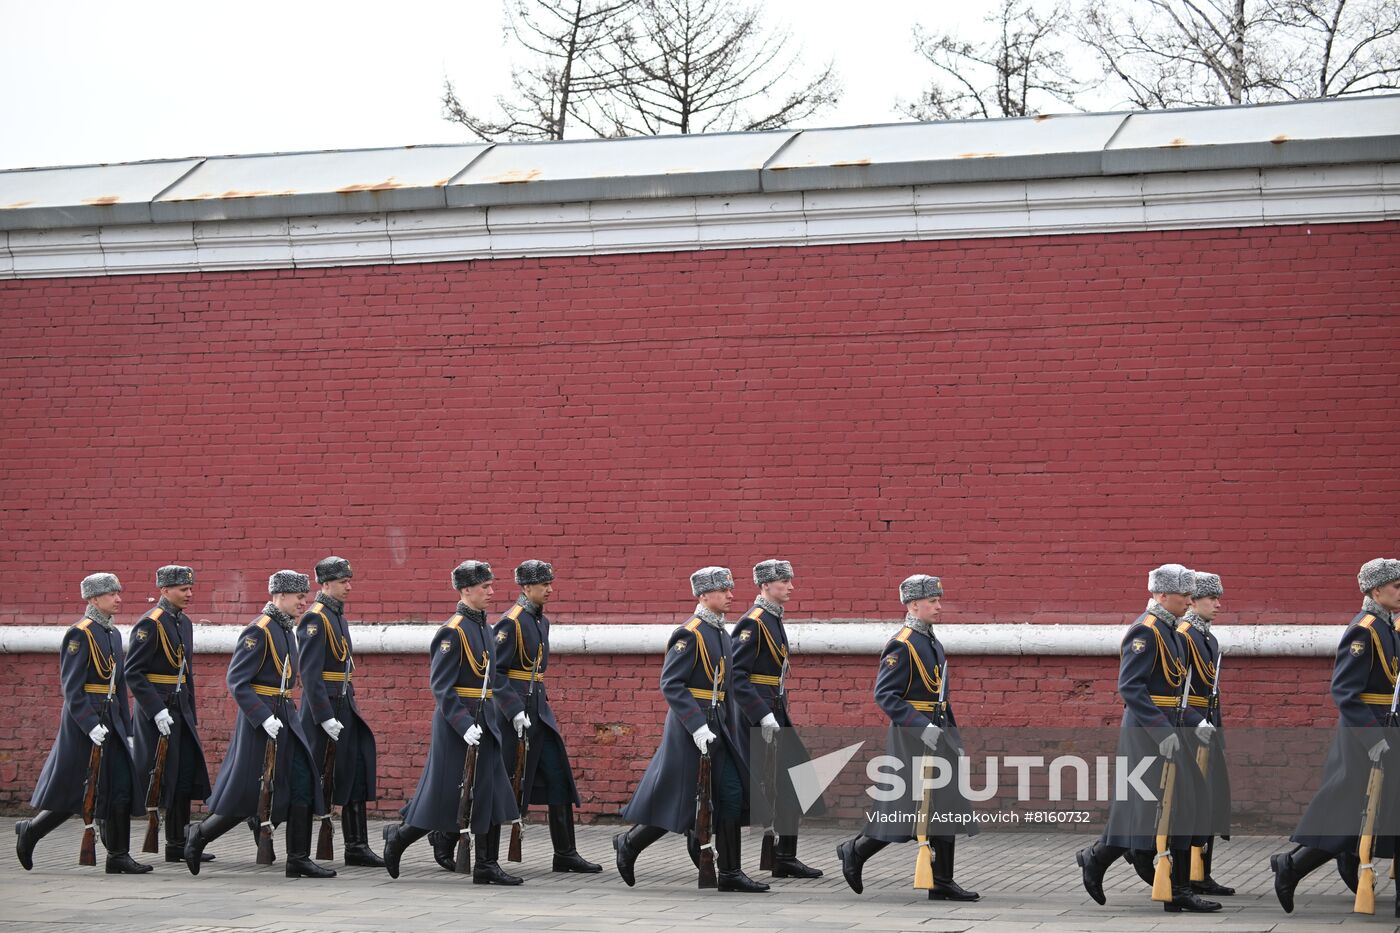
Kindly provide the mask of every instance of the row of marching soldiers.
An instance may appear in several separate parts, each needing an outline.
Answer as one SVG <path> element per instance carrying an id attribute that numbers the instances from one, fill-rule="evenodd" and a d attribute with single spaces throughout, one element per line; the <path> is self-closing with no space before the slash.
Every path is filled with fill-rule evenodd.
<path id="1" fill-rule="evenodd" d="M 17 825 L 19 860 L 28 870 L 37 841 L 71 815 L 83 812 L 86 839 L 100 820 L 111 874 L 150 871 L 129 856 L 129 819 L 144 798 L 151 826 L 164 807 L 167 861 L 183 861 L 197 875 L 209 841 L 248 819 L 268 860 L 271 825 L 285 821 L 288 876 L 331 877 L 309 857 L 313 813 L 327 826 L 332 803 L 341 805 L 346 864 L 383 866 L 396 878 L 405 848 L 427 835 L 437 863 L 486 884 L 520 884 L 499 866 L 500 829 L 511 824 L 514 861 L 525 808 L 547 803 L 555 872 L 598 872 L 574 845 L 573 808 L 579 800 L 558 722 L 548 704 L 550 564 L 531 559 L 515 569 L 521 597 L 492 628 L 486 619 L 495 579 L 487 563 L 467 560 L 451 572 L 460 603 L 431 642 L 431 683 L 436 702 L 428 762 L 400 823 L 386 827 L 383 859 L 368 848 L 364 802 L 375 799 L 374 737 L 355 705 L 353 648 L 343 612 L 353 578 L 348 561 L 331 556 L 315 566 L 321 589 L 308 611 L 309 579 L 294 571 L 279 571 L 269 580 L 270 601 L 235 645 L 226 682 L 242 713 L 212 795 L 197 732 L 189 605 L 194 579 L 190 567 L 165 566 L 156 573 L 162 600 L 135 625 L 126 657 L 111 619 L 122 601 L 116 576 L 95 573 L 81 583 L 89 611 L 65 636 L 60 657 L 66 715 L 31 802 L 42 811 Z M 788 708 L 789 643 L 782 619 L 795 579 L 789 562 L 767 559 L 753 569 L 759 597 L 730 632 L 725 622 L 735 584 L 728 568 L 707 566 L 691 575 L 695 614 L 669 638 L 660 676 L 668 711 L 661 742 L 623 816 L 636 825 L 613 839 L 617 871 L 632 886 L 639 854 L 667 832 L 685 833 L 703 885 L 740 893 L 768 890 L 740 867 L 740 826 L 769 821 L 760 865 L 778 878 L 816 878 L 822 873 L 797 859 L 798 804 L 791 780 L 763 779 L 767 799 L 750 800 L 750 768 L 773 777 L 806 758 Z M 1224 764 L 1219 697 L 1222 657 L 1213 628 L 1224 594 L 1220 577 L 1168 563 L 1148 573 L 1149 605 L 1121 639 L 1118 690 L 1125 705 L 1119 755 L 1156 761 L 1146 780 L 1171 789 L 1156 801 L 1115 800 L 1102 838 L 1075 856 L 1088 894 L 1102 905 L 1104 873 L 1120 858 L 1133 866 L 1168 912 L 1214 911 L 1232 890 L 1211 876 L 1216 835 L 1229 839 L 1229 779 Z M 1320 788 L 1293 837 L 1296 847 L 1271 859 L 1278 900 L 1291 913 L 1295 888 L 1309 872 L 1333 859 L 1364 913 L 1373 911 L 1374 858 L 1395 855 L 1394 827 L 1400 807 L 1400 738 L 1394 741 L 1400 682 L 1400 560 L 1379 558 L 1362 565 L 1357 579 L 1364 603 L 1339 642 L 1330 691 L 1341 716 Z M 874 700 L 890 721 L 889 751 L 898 756 L 964 754 L 946 680 L 948 659 L 934 631 L 944 590 L 940 578 L 916 573 L 899 585 L 905 623 L 880 653 Z M 954 836 L 876 819 L 836 850 L 846 883 L 860 894 L 865 861 L 892 842 L 920 842 L 916 883 L 934 900 L 971 901 L 979 897 L 953 880 Z M 189 826 L 190 801 L 208 796 L 209 818 Z M 745 737 L 756 728 L 763 740 L 753 761 Z M 290 695 L 299 675 L 304 698 L 300 713 Z M 126 687 L 137 697 L 135 728 L 127 708 Z M 703 807 L 684 787 L 709 796 Z"/>

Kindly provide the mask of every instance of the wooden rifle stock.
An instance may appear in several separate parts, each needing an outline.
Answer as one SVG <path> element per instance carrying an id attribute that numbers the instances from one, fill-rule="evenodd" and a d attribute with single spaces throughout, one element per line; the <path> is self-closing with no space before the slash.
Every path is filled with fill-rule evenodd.
<path id="1" fill-rule="evenodd" d="M 321 816 L 317 842 L 316 860 L 333 860 L 333 822 L 331 816 L 335 784 L 335 767 L 337 743 L 328 736 L 325 748 L 320 776 L 323 796 L 326 812 Z"/>
<path id="2" fill-rule="evenodd" d="M 159 814 L 161 794 L 169 747 L 169 736 L 161 735 L 157 741 L 152 769 L 146 797 L 147 829 L 142 851 L 146 853 L 155 853 L 159 851 Z"/>
<path id="3" fill-rule="evenodd" d="M 1374 855 L 1375 828 L 1381 800 L 1383 772 L 1380 762 L 1376 762 L 1371 767 L 1368 780 L 1362 829 L 1359 841 L 1359 866 L 1353 911 L 1357 913 L 1374 914 L 1375 910 L 1374 883 L 1375 873 L 1373 861 Z"/>
<path id="4" fill-rule="evenodd" d="M 274 784 L 278 741 L 269 737 L 265 745 L 265 753 L 257 809 L 257 818 L 259 826 L 256 863 L 265 865 L 274 863 L 272 843 L 272 796 Z"/>
<path id="5" fill-rule="evenodd" d="M 478 752 L 478 745 L 469 745 L 466 752 L 463 781 L 461 788 L 457 818 L 458 838 L 455 853 L 455 868 L 457 873 L 468 874 L 472 872 L 471 857 L 471 827 L 474 805 L 474 789 Z"/>
<path id="6" fill-rule="evenodd" d="M 709 888 L 718 888 L 715 864 L 713 838 L 713 815 L 711 757 L 707 750 L 700 757 L 697 781 L 697 809 L 694 834 L 700 855 L 699 862 L 698 887 L 702 889 Z"/>
<path id="7" fill-rule="evenodd" d="M 926 786 L 923 795 L 915 833 L 918 846 L 916 856 L 916 865 L 913 886 L 921 890 L 932 890 L 935 885 L 933 873 L 933 853 L 929 829 L 933 803 L 932 786 Z M 935 704 L 932 724 L 938 726 L 940 730 L 945 730 L 947 726 L 946 686 L 947 664 L 946 659 L 939 671 L 939 686 L 938 699 Z"/>
<path id="8" fill-rule="evenodd" d="M 513 822 L 508 851 L 507 860 L 513 862 L 522 862 L 523 825 L 524 817 L 524 791 L 523 782 L 529 750 L 528 729 L 523 731 L 517 743 L 516 764 L 512 780 L 512 789 L 517 802 L 518 818 Z"/>
<path id="9" fill-rule="evenodd" d="M 84 828 L 80 846 L 79 865 L 92 866 L 96 864 L 95 851 L 95 821 L 96 799 L 102 759 L 102 746 L 94 744 L 90 754 L 82 810 Z"/>

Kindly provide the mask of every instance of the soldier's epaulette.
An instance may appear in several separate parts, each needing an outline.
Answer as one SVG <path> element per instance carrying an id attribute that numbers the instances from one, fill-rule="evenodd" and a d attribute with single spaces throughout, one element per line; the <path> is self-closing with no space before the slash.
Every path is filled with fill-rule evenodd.
<path id="1" fill-rule="evenodd" d="M 755 621 L 760 621 L 763 613 L 763 608 L 759 606 L 755 606 L 745 618 Z"/>
<path id="2" fill-rule="evenodd" d="M 160 607 L 154 607 L 149 612 L 146 617 L 154 621 L 158 621 L 164 615 L 164 610 Z"/>
<path id="3" fill-rule="evenodd" d="M 327 621 L 325 614 L 325 605 L 319 601 L 312 604 L 309 613 L 313 613 L 321 617 L 323 621 Z"/>
<path id="4" fill-rule="evenodd" d="M 702 620 L 698 617 L 693 617 L 682 627 L 688 631 L 694 633 L 698 631 L 698 627 L 702 624 Z"/>
<path id="5" fill-rule="evenodd" d="M 905 643 L 907 644 L 910 637 L 912 636 L 913 630 L 906 626 L 901 629 L 896 635 L 893 640 L 894 641 Z"/>
<path id="6" fill-rule="evenodd" d="M 1134 624 L 1141 624 L 1155 631 L 1158 620 L 1155 616 L 1148 614 L 1143 618 Z"/>
<path id="7" fill-rule="evenodd" d="M 1176 631 L 1181 634 L 1187 634 L 1192 627 L 1190 622 L 1183 621 L 1177 626 Z"/>
<path id="8" fill-rule="evenodd" d="M 506 618 L 512 621 L 518 621 L 519 617 L 523 611 L 524 607 L 517 603 L 506 614 Z"/>
<path id="9" fill-rule="evenodd" d="M 1371 629 L 1376 619 L 1374 615 L 1367 614 L 1362 620 L 1357 623 L 1360 627 Z"/>
<path id="10" fill-rule="evenodd" d="M 270 622 L 270 616 L 263 614 L 253 623 L 253 626 L 266 631 L 266 627 Z"/>
<path id="11" fill-rule="evenodd" d="M 445 628 L 460 629 L 460 624 L 463 618 L 462 614 L 454 614 L 445 625 Z"/>
<path id="12" fill-rule="evenodd" d="M 86 632 L 91 623 L 90 619 L 84 617 L 77 622 L 74 627 L 79 630 Z"/>

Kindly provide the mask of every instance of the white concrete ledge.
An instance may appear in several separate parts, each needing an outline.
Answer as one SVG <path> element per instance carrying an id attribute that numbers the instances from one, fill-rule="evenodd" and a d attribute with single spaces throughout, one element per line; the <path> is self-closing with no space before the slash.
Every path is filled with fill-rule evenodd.
<path id="1" fill-rule="evenodd" d="M 1013 656 L 1116 656 L 1124 627 L 1113 625 L 1009 624 L 961 625 L 938 626 L 937 632 L 950 654 Z M 1337 625 L 1238 626 L 1222 625 L 1215 629 L 1224 650 L 1236 657 L 1332 657 L 1344 628 Z M 674 626 L 646 624 L 553 625 L 551 633 L 551 651 L 561 654 L 659 654 Z M 790 624 L 787 628 L 794 653 L 810 655 L 875 655 L 898 629 L 898 622 L 835 621 Z M 372 624 L 352 623 L 356 650 L 365 654 L 426 654 L 438 626 L 418 623 Z M 0 654 L 49 653 L 58 651 L 65 626 L 0 626 Z M 225 654 L 231 652 L 242 625 L 196 625 L 195 646 L 198 653 Z M 126 638 L 130 626 L 120 626 Z"/>

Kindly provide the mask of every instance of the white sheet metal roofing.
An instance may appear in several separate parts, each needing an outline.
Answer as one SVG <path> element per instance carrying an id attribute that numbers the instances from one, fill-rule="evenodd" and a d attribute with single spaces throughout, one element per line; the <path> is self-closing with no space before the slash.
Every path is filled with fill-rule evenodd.
<path id="1" fill-rule="evenodd" d="M 0 171 L 0 230 L 29 230 L 184 221 L 213 221 L 462 208 L 924 185 L 1356 163 L 1400 162 L 1400 95 L 1236 107 L 885 125 L 848 128 L 536 143 L 483 144 L 199 158 L 106 165 Z"/>

